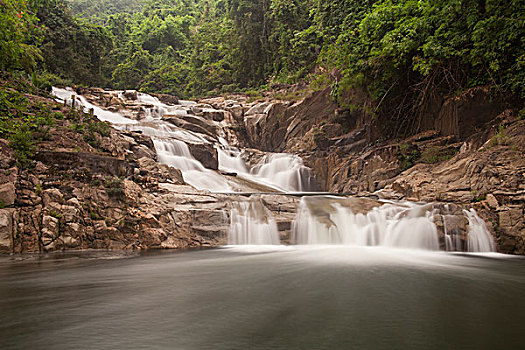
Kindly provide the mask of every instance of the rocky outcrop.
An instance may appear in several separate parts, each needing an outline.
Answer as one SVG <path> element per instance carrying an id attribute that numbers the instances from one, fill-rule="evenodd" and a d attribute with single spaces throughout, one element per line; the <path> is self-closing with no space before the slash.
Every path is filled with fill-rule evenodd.
<path id="1" fill-rule="evenodd" d="M 13 206 L 15 202 L 16 198 L 15 187 L 13 183 L 6 183 L 0 185 L 0 207 L 6 207 Z"/>
<path id="2" fill-rule="evenodd" d="M 52 151 L 40 150 L 35 154 L 35 159 L 45 164 L 61 170 L 74 169 L 76 172 L 83 171 L 90 174 L 94 174 L 103 173 L 119 177 L 126 177 L 132 175 L 134 169 L 133 164 L 127 161 L 113 157 L 108 156 L 82 152 Z"/>
<path id="3" fill-rule="evenodd" d="M 209 144 L 193 144 L 189 143 L 188 146 L 190 152 L 195 159 L 202 163 L 202 165 L 206 168 L 214 170 L 218 170 L 218 151 L 213 145 Z"/>
<path id="4" fill-rule="evenodd" d="M 404 199 L 415 201 L 455 203 L 462 208 L 474 208 L 485 221 L 496 239 L 499 251 L 506 253 L 525 254 L 525 223 L 524 216 L 525 202 L 524 191 L 525 165 L 524 148 L 525 122 L 517 117 L 517 111 L 506 110 L 494 118 L 491 125 L 478 131 L 459 129 L 447 137 L 438 132 L 430 130 L 396 142 L 384 142 L 378 145 L 365 144 L 364 147 L 350 150 L 332 145 L 329 153 L 318 150 L 304 156 L 307 164 L 312 167 L 327 190 L 338 192 L 364 195 L 375 193 L 383 198 Z M 469 129 L 471 125 L 465 122 L 464 127 Z M 466 139 L 461 135 L 469 135 Z M 460 240 L 464 243 L 464 236 Z"/>

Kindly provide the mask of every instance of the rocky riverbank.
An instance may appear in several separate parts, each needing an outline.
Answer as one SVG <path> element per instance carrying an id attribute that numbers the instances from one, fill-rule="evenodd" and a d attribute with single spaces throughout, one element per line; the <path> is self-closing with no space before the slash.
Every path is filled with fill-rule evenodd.
<path id="1" fill-rule="evenodd" d="M 414 201 L 452 203 L 462 208 L 475 208 L 484 219 L 496 240 L 499 252 L 525 254 L 525 122 L 517 104 L 493 99 L 486 88 L 476 88 L 434 104 L 421 121 L 421 132 L 409 137 L 392 140 L 380 140 L 381 120 L 366 113 L 358 113 L 338 108 L 333 102 L 327 90 L 314 93 L 296 102 L 267 99 L 246 110 L 244 114 L 246 141 L 249 145 L 260 145 L 263 150 L 275 150 L 300 154 L 315 172 L 321 188 L 326 191 L 389 199 L 404 199 Z M 228 101 L 219 98 L 206 101 L 216 107 L 228 110 Z"/>
<path id="2" fill-rule="evenodd" d="M 332 192 L 351 193 L 369 198 L 359 205 L 365 212 L 380 204 L 376 199 L 399 199 L 434 202 L 435 222 L 444 246 L 443 216 L 447 215 L 450 230 L 465 244 L 468 221 L 462 210 L 474 207 L 486 221 L 498 244 L 498 250 L 505 253 L 525 254 L 525 226 L 523 217 L 525 189 L 524 136 L 525 122 L 519 119 L 517 110 L 492 107 L 482 126 L 463 119 L 462 110 L 469 110 L 469 103 L 480 103 L 478 97 L 443 102 L 443 109 L 454 113 L 440 112 L 440 119 L 431 128 L 409 138 L 387 141 L 377 139 L 377 121 L 364 115 L 356 115 L 336 107 L 326 90 L 309 94 L 295 101 L 278 100 L 275 95 L 254 101 L 240 95 L 201 100 L 178 113 L 179 100 L 166 96 L 156 96 L 173 107 L 169 112 L 158 110 L 155 104 L 140 98 L 136 92 L 119 93 L 97 89 L 78 89 L 79 93 L 92 103 L 134 120 L 145 119 L 147 113 L 157 113 L 174 127 L 194 133 L 202 139 L 188 143 L 191 155 L 209 170 L 217 171 L 219 158 L 216 149 L 206 142 L 225 140 L 232 146 L 243 147 L 242 157 L 247 164 L 256 167 L 267 151 L 299 153 L 317 175 L 319 189 Z M 31 166 L 24 168 L 17 166 L 16 155 L 6 140 L 0 140 L 0 252 L 19 253 L 68 249 L 128 249 L 177 248 L 215 246 L 227 243 L 231 201 L 248 200 L 248 194 L 223 194 L 200 191 L 185 183 L 179 170 L 159 163 L 152 139 L 142 132 L 110 129 L 102 130 L 80 127 L 85 123 L 84 114 L 48 100 L 52 109 L 66 116 L 46 131 L 46 137 L 38 141 Z M 299 199 L 288 195 L 270 193 L 258 196 L 275 217 L 282 242 L 288 242 Z M 235 181 L 243 192 L 275 192 L 275 190 L 242 180 L 234 174 L 222 171 L 222 175 Z M 350 203 L 351 210 L 359 212 L 354 202 Z"/>

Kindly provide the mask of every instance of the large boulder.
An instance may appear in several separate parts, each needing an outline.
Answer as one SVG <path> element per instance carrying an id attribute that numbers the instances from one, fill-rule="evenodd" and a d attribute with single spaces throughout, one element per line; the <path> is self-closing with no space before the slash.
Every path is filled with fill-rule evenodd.
<path id="1" fill-rule="evenodd" d="M 222 110 L 210 109 L 205 109 L 201 112 L 202 114 L 202 116 L 206 119 L 216 121 L 222 121 L 225 119 L 225 115 L 226 111 Z"/>
<path id="2" fill-rule="evenodd" d="M 9 182 L 10 183 L 1 184 L 0 187 L 0 207 L 6 207 L 14 205 L 16 199 L 16 195 L 15 188 L 14 184 Z"/>
<path id="3" fill-rule="evenodd" d="M 210 169 L 214 170 L 218 170 L 218 154 L 217 149 L 210 144 L 188 144 L 190 152 L 194 158 L 202 163 L 204 167 Z"/>
<path id="4" fill-rule="evenodd" d="M 180 116 L 166 115 L 162 117 L 162 119 L 180 128 L 188 130 L 194 132 L 209 136 L 209 137 L 214 138 L 216 135 L 208 130 L 208 129 L 203 127 L 203 126 L 190 122 L 180 118 Z"/>
<path id="5" fill-rule="evenodd" d="M 158 98 L 162 103 L 170 105 L 178 105 L 179 103 L 179 98 L 176 96 L 165 94 L 158 94 L 152 93 L 151 95 Z"/>
<path id="6" fill-rule="evenodd" d="M 180 170 L 169 166 L 165 164 L 161 164 L 156 162 L 152 159 L 148 157 L 143 157 L 138 160 L 139 168 L 139 173 L 143 176 L 151 177 L 155 178 L 160 182 L 171 182 L 175 184 L 185 184 L 182 174 Z"/>
<path id="7" fill-rule="evenodd" d="M 12 251 L 12 234 L 14 225 L 13 224 L 13 217 L 14 209 L 0 209 L 0 253 L 8 253 Z"/>
<path id="8" fill-rule="evenodd" d="M 8 142 L 5 140 L 0 139 L 0 169 L 5 169 L 9 168 L 14 165 L 15 161 L 14 153 L 12 149 L 8 146 Z"/>

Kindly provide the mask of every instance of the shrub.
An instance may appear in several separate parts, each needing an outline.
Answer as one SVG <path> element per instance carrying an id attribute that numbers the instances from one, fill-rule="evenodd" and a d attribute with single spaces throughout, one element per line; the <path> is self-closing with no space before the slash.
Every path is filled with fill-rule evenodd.
<path id="1" fill-rule="evenodd" d="M 105 181 L 104 186 L 106 187 L 108 195 L 111 197 L 118 198 L 122 198 L 124 195 L 124 187 L 123 180 L 119 178 L 115 177 L 113 178 L 106 178 Z"/>
<path id="2" fill-rule="evenodd" d="M 436 147 L 431 147 L 424 150 L 421 154 L 421 159 L 420 157 L 421 162 L 429 164 L 438 163 L 447 160 L 451 159 L 458 151 L 454 149 L 444 149 Z"/>
<path id="3" fill-rule="evenodd" d="M 17 159 L 17 165 L 22 168 L 25 168 L 29 166 L 34 153 L 33 134 L 30 130 L 28 124 L 23 124 L 15 133 L 10 136 L 9 140 L 9 144 L 11 148 L 15 151 L 15 155 Z"/>

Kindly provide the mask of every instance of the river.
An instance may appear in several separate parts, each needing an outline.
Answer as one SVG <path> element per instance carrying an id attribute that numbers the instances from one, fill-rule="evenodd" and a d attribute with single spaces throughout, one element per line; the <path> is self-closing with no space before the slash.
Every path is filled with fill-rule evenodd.
<path id="1" fill-rule="evenodd" d="M 525 301 L 525 259 L 492 253 L 478 255 L 376 247 L 340 246 L 244 246 L 195 251 L 131 253 L 115 252 L 90 252 L 18 257 L 1 257 L 0 263 L 0 349 L 8 349 L 419 349 L 525 349 Z"/>

